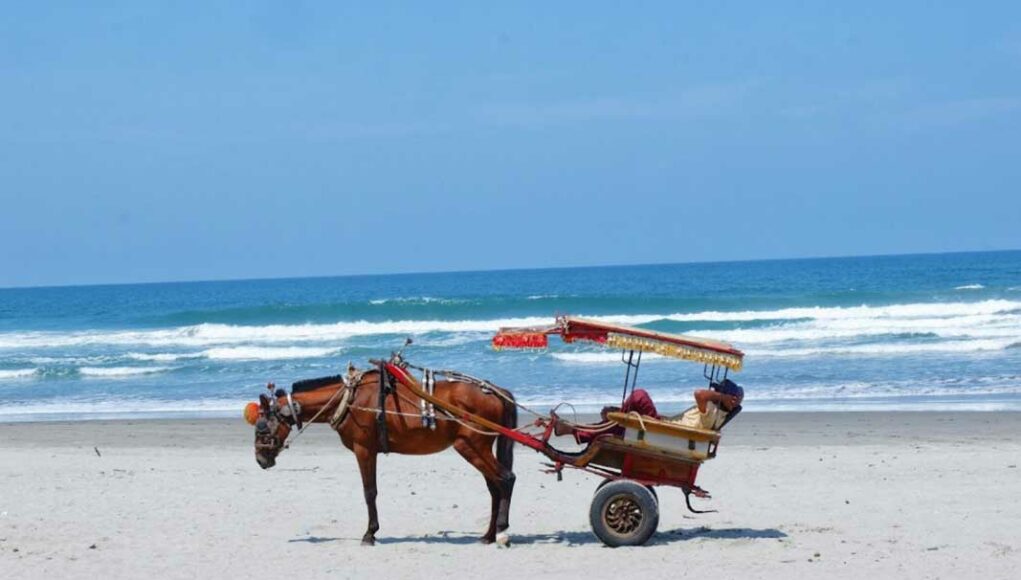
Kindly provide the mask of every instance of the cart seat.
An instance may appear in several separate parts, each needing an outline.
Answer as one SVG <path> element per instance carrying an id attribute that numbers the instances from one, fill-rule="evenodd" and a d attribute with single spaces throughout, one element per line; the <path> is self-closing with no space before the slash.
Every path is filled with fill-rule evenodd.
<path id="1" fill-rule="evenodd" d="M 714 458 L 721 435 L 715 431 L 689 427 L 636 413 L 609 412 L 607 418 L 625 428 L 624 439 L 667 450 L 702 460 Z"/>

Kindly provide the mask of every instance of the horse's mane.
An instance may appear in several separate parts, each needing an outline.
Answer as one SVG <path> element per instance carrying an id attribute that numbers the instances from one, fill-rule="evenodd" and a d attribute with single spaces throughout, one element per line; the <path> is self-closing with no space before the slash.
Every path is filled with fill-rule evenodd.
<path id="1" fill-rule="evenodd" d="M 340 374 L 330 376 L 303 380 L 292 383 L 292 394 L 306 392 L 332 385 L 344 383 L 345 376 Z M 363 374 L 370 374 L 375 370 L 369 370 Z"/>
<path id="2" fill-rule="evenodd" d="M 292 392 L 293 394 L 314 390 L 325 386 L 344 382 L 343 381 L 344 375 L 335 375 L 325 377 L 301 380 L 293 383 L 292 386 Z"/>

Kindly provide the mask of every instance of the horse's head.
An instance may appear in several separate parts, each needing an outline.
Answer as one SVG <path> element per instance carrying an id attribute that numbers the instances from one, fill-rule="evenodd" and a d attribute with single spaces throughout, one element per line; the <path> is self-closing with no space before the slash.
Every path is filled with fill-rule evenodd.
<path id="1" fill-rule="evenodd" d="M 278 391 L 271 396 L 260 394 L 259 403 L 250 403 L 246 406 L 244 414 L 246 421 L 255 427 L 255 456 L 257 462 L 264 470 L 275 466 L 276 458 L 284 447 L 293 426 L 301 427 L 298 423 L 299 410 L 296 403 L 282 391 Z M 287 404 L 283 406 L 277 400 L 282 397 L 287 397 Z M 272 393 L 272 384 L 269 389 Z"/>

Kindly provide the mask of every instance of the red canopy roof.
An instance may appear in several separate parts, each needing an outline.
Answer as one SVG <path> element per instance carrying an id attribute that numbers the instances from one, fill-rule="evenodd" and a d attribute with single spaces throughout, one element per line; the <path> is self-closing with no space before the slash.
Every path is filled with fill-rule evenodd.
<path id="1" fill-rule="evenodd" d="M 550 327 L 514 328 L 501 329 L 493 338 L 493 347 L 498 350 L 506 348 L 544 348 L 548 346 L 548 336 L 552 334 L 560 335 L 565 342 L 584 340 L 603 344 L 609 347 L 651 352 L 670 357 L 724 366 L 736 371 L 741 369 L 743 362 L 743 352 L 724 342 L 661 332 L 573 317 L 563 316 L 557 318 L 556 323 Z"/>

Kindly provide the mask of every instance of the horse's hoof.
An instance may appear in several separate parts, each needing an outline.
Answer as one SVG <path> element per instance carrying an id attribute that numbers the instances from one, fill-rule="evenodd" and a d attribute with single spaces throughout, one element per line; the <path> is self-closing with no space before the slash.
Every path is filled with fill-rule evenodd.
<path id="1" fill-rule="evenodd" d="M 375 538 L 373 537 L 363 537 L 361 544 L 363 546 L 374 546 L 375 544 Z"/>
<path id="2" fill-rule="evenodd" d="M 496 542 L 499 547 L 503 547 L 505 548 L 510 546 L 510 537 L 507 533 L 503 532 L 496 536 Z"/>
<path id="3" fill-rule="evenodd" d="M 496 537 L 492 536 L 488 536 L 488 535 L 480 538 L 480 542 L 487 545 L 490 544 L 494 543 Z"/>

